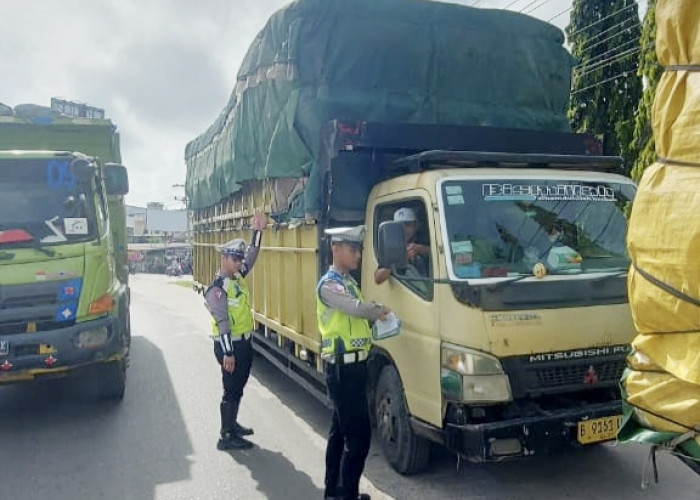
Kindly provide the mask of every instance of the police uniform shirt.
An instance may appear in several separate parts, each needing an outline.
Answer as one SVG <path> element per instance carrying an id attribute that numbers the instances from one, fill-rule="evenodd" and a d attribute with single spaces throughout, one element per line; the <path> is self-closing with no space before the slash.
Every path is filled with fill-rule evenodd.
<path id="1" fill-rule="evenodd" d="M 213 283 L 204 293 L 205 305 L 216 322 L 219 332 L 219 339 L 223 352 L 227 355 L 232 355 L 234 352 L 233 342 L 231 340 L 231 325 L 229 324 L 228 309 L 228 298 L 225 291 L 227 278 L 224 277 L 218 272 Z M 250 273 L 256 261 L 259 254 L 259 245 L 261 232 L 256 231 L 253 237 L 253 241 L 249 246 L 246 252 L 239 275 L 244 278 Z"/>
<path id="2" fill-rule="evenodd" d="M 376 321 L 379 317 L 383 315 L 383 307 L 373 302 L 364 302 L 350 294 L 346 287 L 335 281 L 331 280 L 327 280 L 320 288 L 319 292 L 321 301 L 329 308 L 338 310 L 351 316 L 363 318 L 372 321 Z M 330 268 L 339 274 L 345 279 L 353 279 L 346 274 L 344 275 L 332 267 Z"/>

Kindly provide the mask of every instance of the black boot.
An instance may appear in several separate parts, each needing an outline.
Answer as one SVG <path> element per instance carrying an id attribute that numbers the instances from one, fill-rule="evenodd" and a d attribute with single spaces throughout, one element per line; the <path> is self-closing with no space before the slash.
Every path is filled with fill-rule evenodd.
<path id="1" fill-rule="evenodd" d="M 249 449 L 253 447 L 253 443 L 235 434 L 235 424 L 238 411 L 238 404 L 227 402 L 220 403 L 221 425 L 220 437 L 217 444 L 217 449 L 222 450 L 236 450 Z"/>
<path id="2" fill-rule="evenodd" d="M 242 426 L 236 422 L 234 425 L 234 433 L 239 436 L 244 436 L 253 435 L 255 431 L 251 428 L 247 428 Z"/>

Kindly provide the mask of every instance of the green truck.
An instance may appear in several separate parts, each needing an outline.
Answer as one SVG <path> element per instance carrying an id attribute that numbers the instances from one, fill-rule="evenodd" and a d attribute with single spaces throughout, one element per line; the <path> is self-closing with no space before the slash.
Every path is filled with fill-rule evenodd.
<path id="1" fill-rule="evenodd" d="M 12 110 L 4 106 L 0 118 L 0 384 L 30 381 L 41 378 L 81 376 L 94 378 L 100 399 L 121 400 L 124 396 L 130 341 L 129 293 L 124 196 L 129 190 L 126 168 L 120 164 L 119 137 L 114 124 L 103 118 L 70 117 L 44 107 L 25 107 Z"/>

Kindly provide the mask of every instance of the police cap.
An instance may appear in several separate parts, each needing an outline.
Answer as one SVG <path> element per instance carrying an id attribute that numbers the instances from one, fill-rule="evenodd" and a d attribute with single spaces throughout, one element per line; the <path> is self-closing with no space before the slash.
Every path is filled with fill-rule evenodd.
<path id="1" fill-rule="evenodd" d="M 217 251 L 225 255 L 240 259 L 243 259 L 245 256 L 246 247 L 246 243 L 243 239 L 237 238 L 217 247 L 216 248 Z"/>
<path id="2" fill-rule="evenodd" d="M 359 226 L 351 227 L 344 227 L 328 229 L 325 230 L 325 234 L 330 236 L 331 243 L 342 244 L 347 244 L 352 246 L 361 247 L 363 243 L 366 232 L 366 228 L 363 224 Z"/>

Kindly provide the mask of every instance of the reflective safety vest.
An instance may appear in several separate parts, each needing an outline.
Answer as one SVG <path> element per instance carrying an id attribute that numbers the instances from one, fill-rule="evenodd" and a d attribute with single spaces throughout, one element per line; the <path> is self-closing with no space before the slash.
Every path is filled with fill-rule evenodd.
<path id="1" fill-rule="evenodd" d="M 371 346 L 371 330 L 367 319 L 351 316 L 341 311 L 328 307 L 321 299 L 320 292 L 325 283 L 331 281 L 339 284 L 352 296 L 362 301 L 363 297 L 358 285 L 351 276 L 345 277 L 336 271 L 331 269 L 321 278 L 317 286 L 317 322 L 322 337 L 321 348 L 322 354 L 339 354 L 364 350 L 368 351 Z"/>
<path id="2" fill-rule="evenodd" d="M 249 291 L 244 279 L 238 275 L 236 278 L 224 278 L 223 289 L 227 296 L 228 306 L 228 317 L 231 330 L 231 338 L 234 339 L 252 331 L 254 328 L 254 321 L 251 311 Z M 215 338 L 219 337 L 219 332 L 216 320 L 212 320 L 212 336 Z"/>

